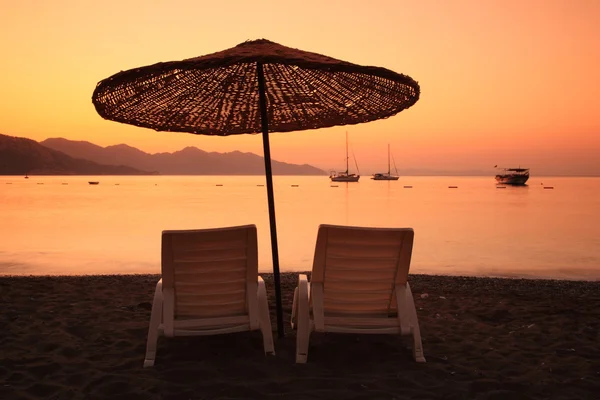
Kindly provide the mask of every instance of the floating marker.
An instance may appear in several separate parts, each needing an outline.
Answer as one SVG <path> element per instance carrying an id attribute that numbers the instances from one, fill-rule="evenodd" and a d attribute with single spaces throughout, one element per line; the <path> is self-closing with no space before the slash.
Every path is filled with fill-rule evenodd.
<path id="1" fill-rule="evenodd" d="M 293 187 L 298 187 L 300 185 L 290 185 Z"/>
<path id="2" fill-rule="evenodd" d="M 412 188 L 412 186 L 402 186 L 405 188 Z"/>
<path id="3" fill-rule="evenodd" d="M 448 186 L 448 188 L 458 188 L 458 186 Z"/>
<path id="4" fill-rule="evenodd" d="M 542 188 L 547 189 L 554 189 L 554 187 L 552 186 L 545 186 Z"/>

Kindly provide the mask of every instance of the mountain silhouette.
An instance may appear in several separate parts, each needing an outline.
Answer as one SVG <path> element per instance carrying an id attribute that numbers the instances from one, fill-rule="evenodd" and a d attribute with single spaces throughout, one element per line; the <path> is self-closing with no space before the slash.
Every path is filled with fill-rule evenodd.
<path id="1" fill-rule="evenodd" d="M 73 141 L 62 138 L 49 138 L 39 143 L 45 146 L 72 156 L 90 160 L 98 163 L 110 165 L 127 165 L 137 169 L 155 171 L 165 175 L 265 175 L 264 158 L 255 154 L 237 151 L 222 153 L 204 151 L 195 147 L 187 147 L 179 151 L 150 154 L 133 147 L 124 144 L 102 147 L 86 141 Z M 292 164 L 272 160 L 272 171 L 274 175 L 326 175 L 325 171 L 306 164 L 302 165 Z"/>
<path id="2" fill-rule="evenodd" d="M 119 164 L 106 165 L 92 161 L 71 156 L 59 151 L 46 147 L 31 139 L 9 136 L 0 134 L 0 175 L 24 175 L 28 174 L 37 175 L 145 175 L 158 174 L 154 172 L 149 172 Z"/>

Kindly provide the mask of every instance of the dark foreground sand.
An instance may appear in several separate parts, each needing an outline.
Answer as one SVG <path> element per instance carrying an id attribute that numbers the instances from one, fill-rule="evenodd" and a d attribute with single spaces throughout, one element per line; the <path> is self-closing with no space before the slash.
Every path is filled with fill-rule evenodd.
<path id="1" fill-rule="evenodd" d="M 150 370 L 142 368 L 153 290 L 159 276 L 137 275 L 131 276 L 56 277 L 0 277 L 0 399 L 302 399 L 400 399 L 404 398 L 483 399 L 597 399 L 600 393 L 600 282 L 576 282 L 423 276 L 410 276 L 419 315 L 427 364 L 417 364 L 411 359 L 406 340 L 390 336 L 312 335 L 308 364 L 294 364 L 295 336 L 286 322 L 287 336 L 276 341 L 277 357 L 264 357 L 260 333 L 247 333 L 207 337 L 160 339 L 156 366 Z M 284 274 L 283 289 L 285 319 L 289 321 L 292 293 L 297 274 Z M 272 278 L 265 274 L 274 316 Z"/>

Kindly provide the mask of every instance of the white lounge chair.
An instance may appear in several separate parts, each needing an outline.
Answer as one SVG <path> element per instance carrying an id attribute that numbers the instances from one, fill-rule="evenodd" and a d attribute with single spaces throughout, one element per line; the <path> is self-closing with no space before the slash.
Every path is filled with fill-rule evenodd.
<path id="1" fill-rule="evenodd" d="M 264 281 L 258 275 L 257 229 L 255 225 L 199 230 L 162 231 L 162 279 L 157 282 L 152 308 L 144 367 L 153 366 L 155 361 L 158 335 L 163 335 L 167 337 L 179 336 L 208 335 L 246 331 L 261 330 L 265 353 L 275 354 L 265 286 Z"/>
<path id="2" fill-rule="evenodd" d="M 411 260 L 414 232 L 412 228 L 371 228 L 323 225 L 319 227 L 310 284 L 306 275 L 301 274 L 294 296 L 292 311 L 292 327 L 297 329 L 296 363 L 306 363 L 311 331 L 327 332 L 411 335 L 413 340 L 413 354 L 416 362 L 425 362 L 420 333 L 414 301 L 407 279 Z"/>

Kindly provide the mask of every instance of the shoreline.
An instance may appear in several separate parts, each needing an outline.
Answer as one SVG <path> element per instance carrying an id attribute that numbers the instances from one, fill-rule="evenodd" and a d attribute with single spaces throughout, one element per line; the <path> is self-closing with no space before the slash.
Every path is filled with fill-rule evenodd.
<path id="1" fill-rule="evenodd" d="M 409 279 L 439 279 L 462 280 L 468 280 L 472 279 L 479 280 L 506 280 L 510 281 L 519 280 L 539 282 L 551 281 L 564 282 L 579 282 L 600 283 L 598 280 L 591 280 L 579 279 L 534 277 L 515 275 L 516 276 L 498 275 L 457 275 L 430 273 L 409 273 Z M 34 279 L 38 278 L 59 280 L 62 279 L 79 278 L 83 279 L 87 278 L 91 279 L 111 277 L 117 278 L 122 277 L 127 277 L 160 278 L 161 273 L 91 273 L 89 274 L 31 274 L 27 275 L 21 274 L 0 274 L 0 280 L 5 279 L 25 279 L 29 278 Z M 285 277 L 287 281 L 292 277 L 296 277 L 300 274 L 311 274 L 311 270 L 303 270 L 305 271 L 280 272 L 280 277 Z M 273 272 L 259 272 L 257 273 L 266 280 L 273 280 Z"/>
<path id="2" fill-rule="evenodd" d="M 514 275 L 475 275 L 461 274 L 457 275 L 434 273 L 412 273 L 408 275 L 414 279 L 422 279 L 419 277 L 458 279 L 478 279 L 485 280 L 490 279 L 518 281 L 520 280 L 531 281 L 534 283 L 538 281 L 543 282 L 549 281 L 558 282 L 600 283 L 600 277 L 587 278 L 585 277 L 558 277 L 530 275 L 520 275 L 515 273 Z M 0 272 L 0 280 L 6 278 L 54 278 L 58 279 L 67 278 L 89 278 L 91 279 L 101 277 L 154 277 L 158 280 L 160 277 L 160 273 L 99 273 L 77 274 L 15 274 Z M 286 276 L 294 276 L 296 277 L 300 274 L 306 274 L 310 276 L 310 271 L 280 272 L 281 277 Z M 264 278 L 272 280 L 273 272 L 259 272 L 257 273 Z"/>
<path id="3" fill-rule="evenodd" d="M 262 350 L 262 340 L 259 332 L 187 338 L 159 339 L 156 366 L 150 369 L 142 368 L 154 287 L 159 278 L 158 274 L 70 276 L 0 276 L 0 300 L 2 304 L 0 343 L 3 354 L 0 363 L 0 398 L 7 399 L 136 399 L 291 398 L 387 399 L 410 398 L 478 399 L 523 398 L 593 398 L 600 390 L 600 282 L 528 279 L 410 275 L 409 279 L 415 300 L 427 363 L 419 365 L 412 360 L 407 340 L 391 335 L 312 334 L 307 365 L 295 364 L 295 333 L 289 326 L 292 299 L 298 273 L 281 273 L 285 337 L 281 340 L 274 331 L 277 355 L 266 357 Z M 267 286 L 273 330 L 276 330 L 273 280 L 272 274 L 261 274 Z"/>

